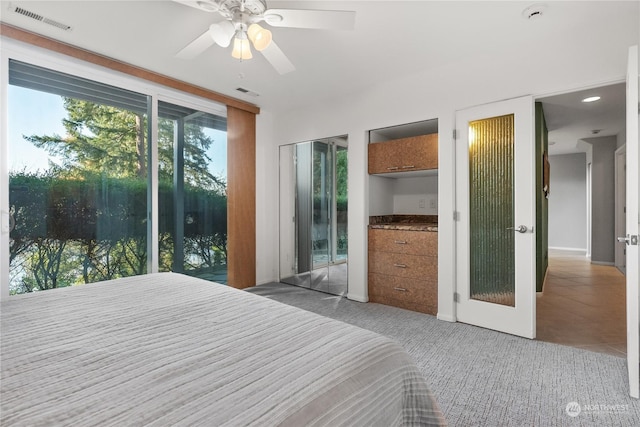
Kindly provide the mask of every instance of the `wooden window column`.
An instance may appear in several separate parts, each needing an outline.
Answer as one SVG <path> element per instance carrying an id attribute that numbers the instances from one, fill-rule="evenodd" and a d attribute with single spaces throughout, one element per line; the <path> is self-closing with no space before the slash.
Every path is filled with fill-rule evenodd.
<path id="1" fill-rule="evenodd" d="M 227 216 L 227 281 L 229 286 L 240 289 L 256 285 L 256 156 L 256 114 L 229 106 L 227 110 Z"/>

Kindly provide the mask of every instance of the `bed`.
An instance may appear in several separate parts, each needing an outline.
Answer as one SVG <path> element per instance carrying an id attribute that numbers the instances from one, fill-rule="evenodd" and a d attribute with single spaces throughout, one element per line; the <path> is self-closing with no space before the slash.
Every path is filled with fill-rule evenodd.
<path id="1" fill-rule="evenodd" d="M 190 426 L 358 426 L 441 425 L 445 422 L 421 374 L 406 352 L 393 341 L 375 333 L 239 290 L 176 273 L 158 273 L 11 297 L 1 303 L 1 401 L 0 426 L 103 426 L 107 425 Z"/>

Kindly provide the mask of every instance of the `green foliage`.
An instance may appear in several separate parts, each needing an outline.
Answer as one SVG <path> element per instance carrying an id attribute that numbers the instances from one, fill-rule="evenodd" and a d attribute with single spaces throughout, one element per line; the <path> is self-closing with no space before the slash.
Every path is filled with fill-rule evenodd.
<path id="1" fill-rule="evenodd" d="M 68 116 L 62 120 L 66 135 L 31 135 L 24 138 L 63 161 L 58 166 L 52 163 L 45 174 L 10 173 L 10 207 L 16 224 L 10 235 L 11 293 L 29 292 L 146 273 L 148 253 L 148 164 L 147 119 L 145 115 L 76 99 L 62 98 Z M 184 190 L 184 258 L 190 269 L 226 264 L 226 183 L 224 178 L 213 176 L 208 170 L 209 158 L 206 152 L 214 141 L 204 133 L 204 128 L 187 122 L 184 126 L 183 156 Z M 160 119 L 158 125 L 158 168 L 159 186 L 157 198 L 159 208 L 160 266 L 166 270 L 171 269 L 176 218 L 173 182 L 175 165 L 174 150 L 175 120 Z"/>
<path id="2" fill-rule="evenodd" d="M 348 154 L 347 149 L 341 147 L 337 147 L 336 154 L 336 192 L 339 204 L 341 199 L 344 200 L 346 211 L 346 201 L 348 194 Z M 341 210 L 339 206 L 337 210 Z"/>
<path id="3" fill-rule="evenodd" d="M 146 118 L 142 115 L 108 106 L 95 104 L 91 102 L 68 98 L 63 98 L 68 117 L 62 121 L 67 134 L 63 137 L 58 135 L 30 136 L 25 138 L 38 147 L 43 148 L 65 161 L 62 165 L 54 170 L 58 175 L 82 176 L 88 173 L 100 173 L 105 170 L 113 177 L 145 176 L 146 171 L 145 156 L 145 140 Z"/>
<path id="4" fill-rule="evenodd" d="M 136 178 L 112 178 L 90 174 L 82 179 L 20 173 L 12 173 L 10 177 L 10 206 L 17 224 L 10 236 L 10 257 L 11 263 L 22 255 L 27 257 L 21 263 L 26 274 L 17 292 L 47 289 L 142 273 L 146 272 L 147 246 L 147 180 Z M 226 196 L 215 191 L 186 185 L 184 193 L 185 221 L 184 226 L 185 246 L 188 254 L 196 255 L 204 265 L 226 264 Z M 170 253 L 174 231 L 175 214 L 172 187 L 166 183 L 159 188 L 158 196 L 161 209 L 158 227 L 164 238 L 160 241 Z"/>

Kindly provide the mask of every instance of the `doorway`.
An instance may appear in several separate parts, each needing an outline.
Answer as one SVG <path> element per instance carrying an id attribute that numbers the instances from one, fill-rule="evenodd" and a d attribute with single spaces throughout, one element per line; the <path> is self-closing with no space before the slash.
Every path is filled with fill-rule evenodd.
<path id="1" fill-rule="evenodd" d="M 456 314 L 459 321 L 528 338 L 535 338 L 535 302 L 534 298 L 535 280 L 535 237 L 535 161 L 533 138 L 533 99 L 526 96 L 456 111 L 456 129 L 464 130 L 456 140 L 456 204 L 461 216 L 456 234 L 456 257 L 458 264 L 456 291 Z"/>
<path id="2" fill-rule="evenodd" d="M 280 281 L 336 295 L 347 295 L 347 225 L 348 200 L 347 187 L 347 167 L 348 158 L 347 137 L 342 136 L 297 143 L 280 147 Z"/>
<path id="3" fill-rule="evenodd" d="M 623 356 L 626 348 L 625 293 L 624 275 L 615 267 L 619 248 L 616 242 L 618 216 L 617 207 L 625 205 L 617 188 L 619 182 L 616 169 L 619 148 L 624 142 L 625 116 L 625 83 L 621 83 L 537 99 L 542 105 L 547 123 L 551 172 L 549 203 L 549 264 L 543 289 L 537 296 L 537 339 Z M 601 97 L 594 102 L 584 102 L 588 97 Z"/>

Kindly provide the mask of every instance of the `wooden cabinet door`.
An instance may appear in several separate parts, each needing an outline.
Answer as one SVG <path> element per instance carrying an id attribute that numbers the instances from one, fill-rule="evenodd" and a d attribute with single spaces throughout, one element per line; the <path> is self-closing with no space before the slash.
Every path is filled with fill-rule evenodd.
<path id="1" fill-rule="evenodd" d="M 370 174 L 375 174 L 399 172 L 405 172 L 417 170 L 437 169 L 438 165 L 438 134 L 430 134 L 377 143 L 368 144 L 368 168 Z"/>
<path id="2" fill-rule="evenodd" d="M 389 252 L 416 255 L 437 256 L 437 246 L 438 232 L 396 230 L 376 229 L 370 228 L 368 232 L 369 251 Z"/>

